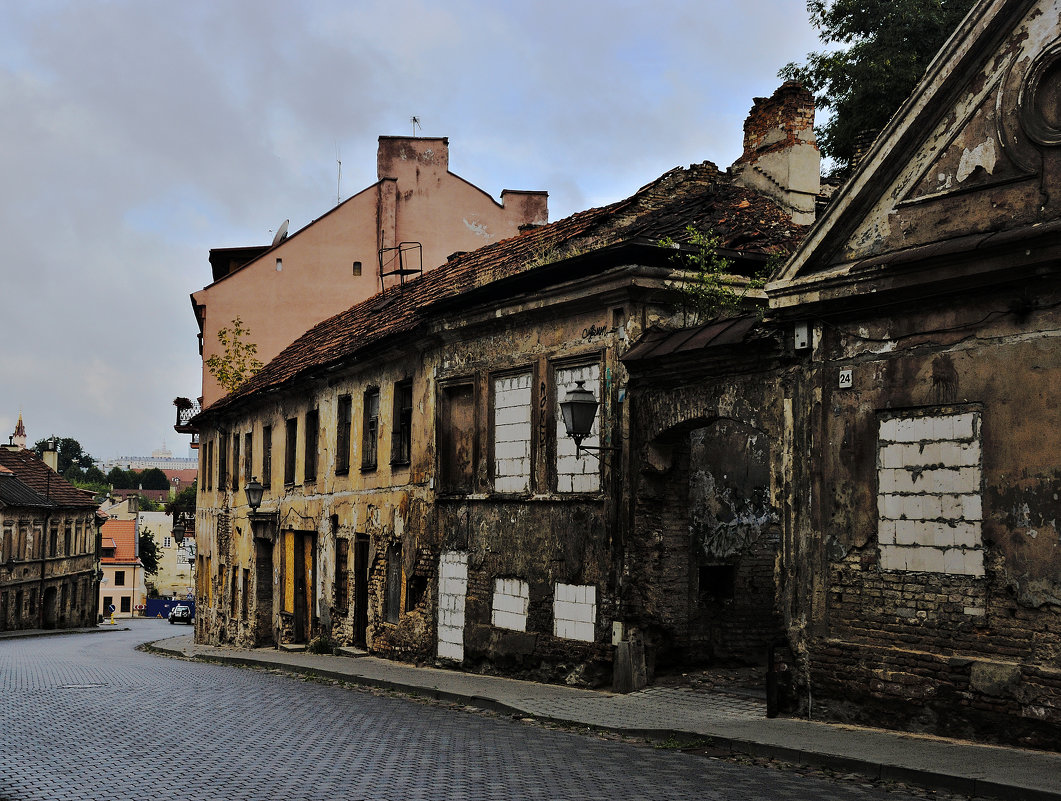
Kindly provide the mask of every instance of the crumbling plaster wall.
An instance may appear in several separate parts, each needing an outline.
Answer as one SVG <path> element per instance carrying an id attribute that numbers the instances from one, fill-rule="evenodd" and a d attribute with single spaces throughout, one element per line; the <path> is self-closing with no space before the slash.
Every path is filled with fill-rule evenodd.
<path id="1" fill-rule="evenodd" d="M 958 734 L 992 735 L 999 714 L 1014 718 L 1015 736 L 1042 744 L 1056 738 L 1061 716 L 1061 541 L 1057 525 L 1061 484 L 1056 455 L 1061 444 L 1061 410 L 1056 402 L 1056 387 L 1061 379 L 1061 314 L 1055 309 L 1058 285 L 1042 282 L 977 296 L 965 304 L 935 303 L 906 311 L 819 324 L 810 376 L 820 395 L 820 528 L 827 554 L 828 602 L 817 610 L 811 677 L 819 693 L 859 701 L 864 715 L 909 716 L 908 724 Z M 983 575 L 946 571 L 889 570 L 881 561 L 877 431 L 883 414 L 937 414 L 974 409 L 981 423 Z M 851 370 L 851 388 L 839 388 L 841 370 Z M 1005 674 L 1006 681 L 985 678 Z"/>

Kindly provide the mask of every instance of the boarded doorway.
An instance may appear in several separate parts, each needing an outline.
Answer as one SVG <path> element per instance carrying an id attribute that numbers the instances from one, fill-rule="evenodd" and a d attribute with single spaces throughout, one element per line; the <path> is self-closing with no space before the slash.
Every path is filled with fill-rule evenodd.
<path id="1" fill-rule="evenodd" d="M 355 539 L 354 548 L 354 601 L 353 606 L 354 622 L 354 641 L 357 646 L 365 647 L 367 643 L 368 607 L 369 557 L 369 538 L 363 534 L 358 534 Z"/>
<path id="2" fill-rule="evenodd" d="M 256 539 L 255 544 L 256 551 L 255 598 L 255 641 L 258 645 L 275 644 L 275 639 L 273 623 L 274 617 L 274 586 L 273 543 L 271 539 Z"/>
<path id="3" fill-rule="evenodd" d="M 316 570 L 316 531 L 286 531 L 283 535 L 283 570 L 284 611 L 291 616 L 290 642 L 307 643 L 316 633 L 316 622 L 314 589 Z"/>

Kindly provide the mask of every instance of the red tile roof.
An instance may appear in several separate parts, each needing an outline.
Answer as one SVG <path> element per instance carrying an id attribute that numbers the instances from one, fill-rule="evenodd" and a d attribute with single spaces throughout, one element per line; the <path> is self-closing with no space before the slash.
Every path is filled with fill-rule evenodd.
<path id="1" fill-rule="evenodd" d="M 21 449 L 11 450 L 0 448 L 0 467 L 7 468 L 21 481 L 36 492 L 59 506 L 82 508 L 96 508 L 100 505 L 94 501 L 92 493 L 74 487 L 44 463 L 33 451 Z"/>
<path id="2" fill-rule="evenodd" d="M 656 243 L 665 236 L 680 242 L 688 238 L 687 225 L 719 236 L 722 248 L 762 255 L 791 251 L 802 239 L 808 227 L 794 224 L 789 215 L 770 199 L 755 191 L 737 185 L 709 161 L 684 169 L 671 170 L 627 199 L 525 231 L 517 236 L 456 257 L 399 289 L 375 296 L 319 324 L 295 341 L 235 392 L 212 404 L 201 416 L 223 410 L 242 399 L 283 384 L 304 373 L 378 347 L 384 339 L 413 331 L 429 317 L 431 304 L 452 298 L 503 279 L 528 273 L 579 254 L 625 243 Z"/>
<path id="3" fill-rule="evenodd" d="M 107 564 L 138 564 L 139 560 L 136 554 L 136 532 L 137 528 L 135 520 L 107 520 L 101 528 L 101 537 L 113 539 L 115 546 L 115 555 L 111 557 L 101 558 L 101 562 Z"/>

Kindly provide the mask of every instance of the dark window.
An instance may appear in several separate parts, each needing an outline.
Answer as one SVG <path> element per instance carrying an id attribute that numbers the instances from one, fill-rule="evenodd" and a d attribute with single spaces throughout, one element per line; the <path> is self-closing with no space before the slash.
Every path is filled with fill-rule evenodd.
<path id="1" fill-rule="evenodd" d="M 241 613 L 244 620 L 248 620 L 249 608 L 249 580 L 250 570 L 245 568 L 243 570 L 241 599 L 242 603 Z"/>
<path id="2" fill-rule="evenodd" d="M 426 593 L 427 585 L 427 577 L 422 575 L 414 574 L 409 579 L 407 583 L 406 606 L 406 611 L 412 611 L 421 601 Z"/>
<path id="3" fill-rule="evenodd" d="M 267 425 L 263 427 L 262 448 L 262 483 L 267 493 L 270 488 L 272 479 L 271 472 L 272 436 L 272 425 Z"/>
<path id="4" fill-rule="evenodd" d="M 319 423 L 319 413 L 316 408 L 306 413 L 305 432 L 304 471 L 304 481 L 309 482 L 315 481 L 317 475 L 318 451 Z"/>
<path id="5" fill-rule="evenodd" d="M 114 581 L 116 586 L 125 586 L 125 571 L 116 571 Z"/>
<path id="6" fill-rule="evenodd" d="M 240 490 L 240 435 L 237 433 L 232 435 L 232 482 L 231 486 L 234 493 Z"/>
<path id="7" fill-rule="evenodd" d="M 363 429 L 362 460 L 362 469 L 374 469 L 377 465 L 377 453 L 379 421 L 379 389 L 374 387 L 365 391 L 363 407 L 364 424 Z"/>
<path id="8" fill-rule="evenodd" d="M 237 609 L 238 583 L 238 576 L 239 568 L 235 567 L 231 567 L 230 596 L 230 613 L 232 617 L 235 617 Z"/>
<path id="9" fill-rule="evenodd" d="M 53 557 L 57 555 L 58 545 L 58 523 L 53 522 L 49 529 L 48 557 Z"/>
<path id="10" fill-rule="evenodd" d="M 63 555 L 68 556 L 72 555 L 72 550 L 73 534 L 72 523 L 68 521 L 65 523 L 64 530 L 64 540 L 63 538 L 64 546 Z"/>
<path id="11" fill-rule="evenodd" d="M 253 476 L 253 461 L 252 457 L 253 449 L 253 440 L 252 433 L 247 433 L 244 438 L 244 476 L 248 483 Z"/>
<path id="12" fill-rule="evenodd" d="M 286 420 L 285 468 L 284 473 L 284 481 L 286 485 L 294 484 L 295 480 L 296 449 L 297 443 L 297 417 Z"/>
<path id="13" fill-rule="evenodd" d="M 699 570 L 699 598 L 701 603 L 719 602 L 733 599 L 735 595 L 735 579 L 736 570 L 734 565 L 700 565 Z"/>
<path id="14" fill-rule="evenodd" d="M 131 611 L 131 598 L 127 596 L 120 598 L 120 611 L 123 613 L 127 613 Z"/>
<path id="15" fill-rule="evenodd" d="M 222 491 L 226 488 L 229 479 L 228 468 L 228 459 L 229 439 L 227 434 L 220 434 L 218 440 L 218 478 L 217 485 L 219 490 Z"/>
<path id="16" fill-rule="evenodd" d="M 389 547 L 387 553 L 387 579 L 385 603 L 385 620 L 390 623 L 398 623 L 402 609 L 402 559 L 401 555 L 402 551 L 400 543 L 392 543 Z"/>
<path id="17" fill-rule="evenodd" d="M 348 474 L 350 463 L 352 412 L 352 397 L 348 395 L 338 397 L 336 423 L 336 464 L 335 471 L 336 475 Z"/>
<path id="18" fill-rule="evenodd" d="M 473 388 L 470 384 L 442 388 L 440 416 L 440 450 L 439 463 L 441 474 L 441 488 L 443 492 L 471 492 L 473 488 L 474 466 L 474 453 L 475 417 Z"/>
<path id="19" fill-rule="evenodd" d="M 348 551 L 349 540 L 344 539 L 337 539 L 335 543 L 335 562 L 336 566 L 335 585 L 335 605 L 340 614 L 345 613 L 349 604 L 349 584 Z"/>
<path id="20" fill-rule="evenodd" d="M 411 457 L 412 399 L 412 384 L 411 380 L 395 383 L 394 392 L 393 419 L 392 428 L 392 447 L 391 462 L 396 465 L 409 464 Z"/>

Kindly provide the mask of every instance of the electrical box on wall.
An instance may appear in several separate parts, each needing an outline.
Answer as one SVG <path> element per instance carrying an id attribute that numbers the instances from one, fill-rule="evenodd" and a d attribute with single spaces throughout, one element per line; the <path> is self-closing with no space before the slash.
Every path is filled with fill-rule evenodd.
<path id="1" fill-rule="evenodd" d="M 794 349 L 799 350 L 809 348 L 809 324 L 804 321 L 802 322 L 796 322 L 794 328 Z"/>

